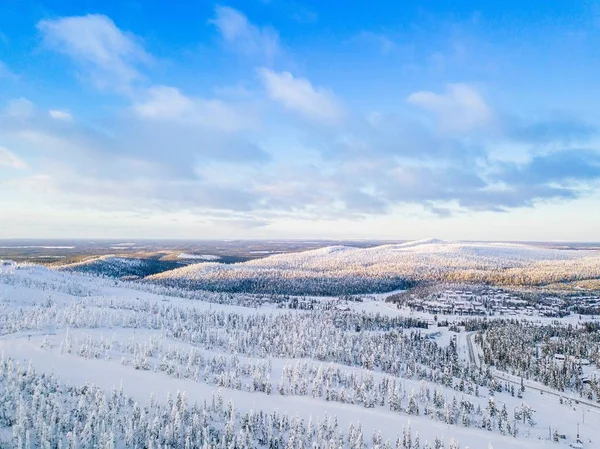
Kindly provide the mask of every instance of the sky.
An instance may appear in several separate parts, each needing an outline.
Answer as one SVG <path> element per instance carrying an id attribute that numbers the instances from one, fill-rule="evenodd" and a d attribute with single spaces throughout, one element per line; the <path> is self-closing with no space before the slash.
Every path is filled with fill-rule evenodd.
<path id="1" fill-rule="evenodd" d="M 51 1 L 3 0 L 0 4 L 0 238 L 269 238 L 527 240 L 600 241 L 600 2 L 588 0 L 529 2 L 433 1 L 405 2 L 250 0 L 223 3 L 109 0 Z"/>

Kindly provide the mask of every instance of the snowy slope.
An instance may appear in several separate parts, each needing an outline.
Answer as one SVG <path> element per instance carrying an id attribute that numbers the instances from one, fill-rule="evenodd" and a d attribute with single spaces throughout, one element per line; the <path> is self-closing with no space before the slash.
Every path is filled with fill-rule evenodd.
<path id="1" fill-rule="evenodd" d="M 189 260 L 195 260 L 212 261 L 216 261 L 220 259 L 220 256 L 207 254 L 202 254 L 198 255 L 198 254 L 183 253 L 179 253 L 177 257 L 180 259 Z"/>
<path id="2" fill-rule="evenodd" d="M 422 449 L 426 440 L 431 444 L 436 437 L 443 438 L 447 449 L 453 438 L 459 441 L 461 448 L 504 448 L 511 449 L 565 447 L 573 441 L 578 423 L 588 448 L 599 443 L 600 413 L 581 404 L 560 404 L 557 397 L 527 390 L 522 400 L 504 392 L 497 392 L 495 403 L 506 407 L 511 415 L 525 402 L 535 409 L 535 424 L 520 423 L 517 437 L 505 435 L 496 427 L 486 431 L 474 423 L 445 423 L 443 417 L 423 414 L 426 405 L 431 402 L 423 392 L 436 392 L 449 403 L 456 397 L 484 410 L 488 402 L 488 390 L 482 386 L 479 395 L 425 379 L 419 379 L 401 370 L 384 369 L 380 361 L 389 350 L 402 351 L 412 343 L 394 331 L 379 330 L 357 333 L 354 326 L 336 327 L 336 323 L 368 316 L 373 320 L 385 319 L 363 312 L 353 313 L 332 311 L 307 315 L 296 311 L 275 313 L 269 308 L 252 309 L 179 298 L 170 298 L 115 286 L 104 279 L 59 272 L 31 265 L 0 265 L 0 353 L 22 365 L 30 378 L 28 363 L 36 373 L 55 376 L 68 386 L 80 387 L 91 382 L 108 392 L 122 387 L 126 395 L 152 411 L 153 403 L 165 404 L 180 391 L 185 391 L 190 403 L 211 403 L 218 394 L 226 404 L 231 400 L 239 413 L 285 414 L 303 421 L 335 420 L 344 439 L 340 448 L 349 449 L 357 447 L 346 443 L 350 426 L 361 423 L 366 448 L 383 447 L 372 443 L 371 435 L 380 431 L 383 440 L 393 441 L 410 424 L 414 436 L 419 433 Z M 414 414 L 390 409 L 388 403 L 365 407 L 357 397 L 353 400 L 327 399 L 326 391 L 339 389 L 334 385 L 323 385 L 318 395 L 311 391 L 318 382 L 310 381 L 302 393 L 304 375 L 297 375 L 298 366 L 305 366 L 313 376 L 321 370 L 333 379 L 350 378 L 361 391 L 367 383 L 396 382 L 402 386 L 404 407 L 409 395 L 417 394 L 420 413 Z M 263 367 L 274 387 L 272 392 L 257 391 L 251 386 L 253 377 Z M 16 383 L 7 382 L 5 366 L 0 376 L 0 396 L 4 397 L 2 412 L 18 406 L 4 393 Z M 567 435 L 567 440 L 557 444 L 546 439 L 549 426 Z M 197 379 L 192 372 L 201 356 L 206 366 Z M 146 358 L 150 368 L 135 369 L 133 360 Z M 228 381 L 234 372 L 241 373 L 242 381 L 238 387 Z M 375 355 L 376 368 L 368 368 L 368 354 Z M 1 432 L 6 423 L 0 423 L 0 446 L 11 438 L 11 431 L 3 442 Z M 445 347 L 450 340 L 446 334 L 439 343 Z M 76 410 L 62 409 L 61 413 L 67 417 Z M 286 385 L 286 394 L 279 393 L 278 384 Z M 242 425 L 235 421 L 235 431 L 241 433 Z M 371 347 L 362 345 L 369 341 L 379 342 Z M 220 423 L 210 423 L 218 429 L 225 426 Z M 415 353 L 401 363 L 420 356 Z M 225 366 L 217 377 L 211 374 Z M 151 393 L 157 394 L 148 406 Z M 470 414 L 477 420 L 479 415 L 474 411 Z M 300 387 L 293 389 L 290 379 Z M 161 368 L 166 363 L 171 369 Z"/>
<path id="3" fill-rule="evenodd" d="M 143 277 L 167 270 L 173 269 L 182 265 L 181 263 L 147 258 L 123 257 L 112 255 L 106 255 L 89 258 L 83 261 L 57 266 L 56 269 L 62 271 L 86 273 L 118 278 L 127 277 Z"/>
<path id="4" fill-rule="evenodd" d="M 150 280 L 171 283 L 181 282 L 210 289 L 237 290 L 243 291 L 244 287 L 259 291 L 267 285 L 273 288 L 275 283 L 290 288 L 279 293 L 299 293 L 302 289 L 314 293 L 314 284 L 342 284 L 348 293 L 363 289 L 362 293 L 401 287 L 403 281 L 436 280 L 483 282 L 514 285 L 535 285 L 556 282 L 600 278 L 600 251 L 558 250 L 520 244 L 443 242 L 438 240 L 423 240 L 409 243 L 363 248 L 336 246 L 298 253 L 281 254 L 237 264 L 228 265 L 216 263 L 196 264 L 151 276 Z"/>

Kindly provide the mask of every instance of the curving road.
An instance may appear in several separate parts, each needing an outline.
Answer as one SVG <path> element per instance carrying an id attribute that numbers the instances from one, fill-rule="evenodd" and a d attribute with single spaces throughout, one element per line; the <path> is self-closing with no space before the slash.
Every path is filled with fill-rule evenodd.
<path id="1" fill-rule="evenodd" d="M 566 399 L 572 401 L 576 404 L 583 405 L 600 411 L 600 404 L 591 402 L 570 396 L 561 392 L 532 385 L 525 381 L 524 382 L 525 387 L 529 389 L 553 396 Z M 466 335 L 469 358 L 471 363 L 478 367 L 479 365 L 479 361 L 475 354 L 473 347 L 473 338 L 476 332 L 472 332 Z M 508 374 L 503 373 L 493 368 L 492 374 L 496 379 L 514 384 L 520 387 L 520 378 L 517 380 L 511 379 Z"/>

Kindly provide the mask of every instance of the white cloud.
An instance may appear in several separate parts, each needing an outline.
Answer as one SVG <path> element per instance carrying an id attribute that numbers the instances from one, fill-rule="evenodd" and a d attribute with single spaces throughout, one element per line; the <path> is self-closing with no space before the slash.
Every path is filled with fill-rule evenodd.
<path id="1" fill-rule="evenodd" d="M 135 66 L 141 62 L 147 62 L 151 59 L 133 35 L 126 33 L 119 29 L 111 19 L 103 15 L 90 15 L 83 16 L 65 17 L 52 20 L 42 20 L 37 25 L 47 45 L 57 51 L 66 54 L 87 70 L 95 84 L 99 87 L 120 90 L 128 90 L 132 82 L 142 77 Z"/>
<path id="2" fill-rule="evenodd" d="M 1 111 L 1 115 L 7 116 L 12 118 L 16 118 L 23 119 L 31 118 L 35 112 L 35 108 L 34 104 L 30 101 L 24 98 L 20 98 L 9 101 L 9 102 L 5 108 Z"/>
<path id="3" fill-rule="evenodd" d="M 145 98 L 133 106 L 134 112 L 141 118 L 157 120 L 173 120 L 196 123 L 224 131 L 235 131 L 252 127 L 255 119 L 249 114 L 243 114 L 227 103 L 217 99 L 190 98 L 174 87 L 158 85 L 147 90 Z"/>
<path id="4" fill-rule="evenodd" d="M 277 33 L 272 27 L 259 27 L 251 23 L 245 15 L 234 8 L 222 6 L 216 6 L 215 11 L 216 16 L 211 22 L 217 27 L 225 42 L 233 46 L 243 53 L 250 55 L 263 55 L 269 60 L 276 54 L 280 52 L 279 38 Z"/>
<path id="5" fill-rule="evenodd" d="M 73 118 L 71 113 L 66 110 L 52 109 L 48 111 L 49 116 L 53 119 L 61 121 L 72 121 Z"/>
<path id="6" fill-rule="evenodd" d="M 467 132 L 486 125 L 490 123 L 493 115 L 491 110 L 479 92 L 469 84 L 448 84 L 446 93 L 442 94 L 437 94 L 430 91 L 420 91 L 412 94 L 406 99 L 412 104 L 422 108 L 434 114 L 437 118 L 440 129 L 445 132 Z"/>
<path id="7" fill-rule="evenodd" d="M 297 112 L 311 119 L 332 122 L 339 122 L 343 117 L 344 113 L 343 109 L 334 95 L 331 91 L 321 88 L 315 88 L 307 79 L 301 78 L 296 78 L 289 72 L 275 72 L 269 69 L 261 68 L 258 72 L 270 98 L 280 103 L 289 109 Z"/>
<path id="8" fill-rule="evenodd" d="M 17 169 L 23 169 L 27 168 L 27 164 L 13 153 L 4 147 L 0 146 L 0 168 L 1 166 Z"/>
<path id="9" fill-rule="evenodd" d="M 139 116 L 147 118 L 166 119 L 170 119 L 179 118 L 187 114 L 191 114 L 195 108 L 194 102 L 189 98 L 180 92 L 178 88 L 167 86 L 155 86 L 147 90 L 147 98 L 134 106 L 134 110 Z"/>

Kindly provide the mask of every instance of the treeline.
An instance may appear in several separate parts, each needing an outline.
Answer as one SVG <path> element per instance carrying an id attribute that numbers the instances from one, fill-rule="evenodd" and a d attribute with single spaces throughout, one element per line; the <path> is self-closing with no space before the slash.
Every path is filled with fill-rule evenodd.
<path id="1" fill-rule="evenodd" d="M 276 273 L 271 274 L 262 272 L 256 276 L 248 276 L 243 278 L 222 276 L 193 279 L 170 277 L 167 271 L 163 277 L 154 277 L 144 280 L 161 286 L 191 290 L 203 290 L 216 292 L 307 296 L 333 296 L 384 293 L 399 289 L 405 289 L 413 286 L 417 283 L 398 276 L 377 277 L 373 276 L 333 276 L 324 272 L 317 276 L 303 277 L 296 277 L 280 276 Z"/>

